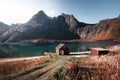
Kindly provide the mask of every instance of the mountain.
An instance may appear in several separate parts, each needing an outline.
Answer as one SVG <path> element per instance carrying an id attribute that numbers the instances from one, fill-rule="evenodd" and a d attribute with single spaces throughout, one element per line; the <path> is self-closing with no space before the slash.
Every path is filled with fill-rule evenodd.
<path id="1" fill-rule="evenodd" d="M 10 26 L 2 22 L 0 22 L 0 28 L 3 27 L 7 27 Z"/>
<path id="2" fill-rule="evenodd" d="M 32 17 L 27 23 L 21 24 L 15 24 L 8 26 L 6 24 L 6 28 L 5 25 L 2 23 L 0 23 L 0 29 L 2 26 L 2 29 L 0 31 L 0 41 L 4 43 L 17 42 L 22 42 L 31 41 L 31 42 L 35 40 L 37 43 L 37 41 L 52 40 L 72 40 L 77 39 L 86 40 L 90 41 L 89 40 L 93 41 L 96 40 L 119 40 L 120 42 L 120 34 L 119 36 L 120 30 L 120 17 L 119 17 L 112 19 L 101 20 L 99 23 L 95 24 L 90 24 L 82 22 L 80 22 L 72 15 L 65 14 L 63 13 L 57 17 L 53 17 L 53 18 L 46 15 L 43 11 L 40 11 Z"/>
<path id="3" fill-rule="evenodd" d="M 92 40 L 90 41 L 101 40 L 115 40 L 120 41 L 120 17 L 116 17 L 118 18 L 110 19 L 102 20 L 98 23 L 95 25 L 91 26 L 87 26 L 79 33 L 80 37 L 81 35 L 83 39 Z"/>
<path id="4" fill-rule="evenodd" d="M 0 22 L 0 37 L 9 29 L 9 25 L 6 24 L 2 22 Z"/>
<path id="5" fill-rule="evenodd" d="M 65 14 L 60 15 L 57 17 L 52 18 L 46 15 L 43 11 L 40 11 L 32 17 L 27 23 L 20 25 L 19 26 L 10 28 L 1 39 L 2 42 L 17 42 L 26 40 L 41 39 L 59 40 L 67 40 L 78 39 L 80 38 L 79 35 L 74 31 L 77 30 L 77 28 L 86 26 L 88 24 L 82 23 L 81 23 L 76 19 L 75 19 L 73 15 L 69 15 Z M 80 25 L 81 24 L 81 27 Z"/>

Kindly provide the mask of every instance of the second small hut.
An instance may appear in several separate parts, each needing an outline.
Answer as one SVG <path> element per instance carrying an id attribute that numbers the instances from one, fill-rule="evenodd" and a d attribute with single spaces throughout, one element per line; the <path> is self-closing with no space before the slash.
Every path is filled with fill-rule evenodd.
<path id="1" fill-rule="evenodd" d="M 108 49 L 100 48 L 93 48 L 89 49 L 91 50 L 91 56 L 99 56 L 109 54 L 109 50 Z"/>

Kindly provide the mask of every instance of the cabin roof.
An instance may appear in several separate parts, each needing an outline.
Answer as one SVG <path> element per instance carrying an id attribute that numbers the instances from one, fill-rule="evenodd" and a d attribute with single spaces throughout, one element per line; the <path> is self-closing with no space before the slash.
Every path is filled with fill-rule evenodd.
<path id="1" fill-rule="evenodd" d="M 56 48 L 57 49 L 59 49 L 63 47 L 64 45 L 65 47 L 65 44 L 61 44 L 63 43 L 59 44 Z"/>
<path id="2" fill-rule="evenodd" d="M 90 48 L 92 49 L 100 51 L 108 51 L 108 49 L 101 48 L 97 47 L 99 48 Z"/>

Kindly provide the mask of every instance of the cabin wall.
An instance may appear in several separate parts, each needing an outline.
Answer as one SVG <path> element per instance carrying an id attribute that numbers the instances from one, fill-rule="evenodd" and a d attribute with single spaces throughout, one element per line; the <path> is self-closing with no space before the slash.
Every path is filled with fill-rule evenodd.
<path id="1" fill-rule="evenodd" d="M 93 49 L 89 50 L 91 51 L 91 54 L 89 55 L 94 56 L 98 56 L 98 52 L 99 53 L 97 50 Z"/>
<path id="2" fill-rule="evenodd" d="M 56 49 L 56 55 L 60 55 L 60 54 L 59 51 L 60 53 L 59 49 Z"/>
<path id="3" fill-rule="evenodd" d="M 67 47 L 63 47 L 60 49 L 64 51 L 64 55 L 69 55 L 69 49 Z"/>
<path id="4" fill-rule="evenodd" d="M 69 50 L 66 46 L 65 51 L 65 55 L 69 55 Z"/>

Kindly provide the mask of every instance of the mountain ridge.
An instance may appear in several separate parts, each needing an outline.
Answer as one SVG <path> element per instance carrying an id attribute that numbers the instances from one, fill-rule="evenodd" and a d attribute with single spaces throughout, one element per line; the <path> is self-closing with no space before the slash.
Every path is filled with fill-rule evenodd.
<path id="1" fill-rule="evenodd" d="M 31 40 L 42 40 L 40 41 L 49 40 L 68 40 L 73 40 L 77 39 L 90 41 L 99 40 L 116 40 L 120 41 L 119 36 L 120 38 L 119 32 L 120 34 L 120 26 L 119 28 L 120 23 L 120 19 L 118 16 L 118 18 L 102 20 L 99 23 L 95 24 L 89 24 L 82 22 L 80 22 L 72 15 L 67 14 L 63 13 L 57 17 L 53 17 L 53 18 L 48 16 L 43 12 L 45 11 L 39 11 L 37 14 L 33 15 L 33 17 L 26 23 L 17 25 L 13 25 L 11 28 L 10 26 L 6 28 L 4 26 L 0 31 L 0 42 L 5 43 L 19 42 L 23 42 L 29 40 L 33 41 Z"/>

